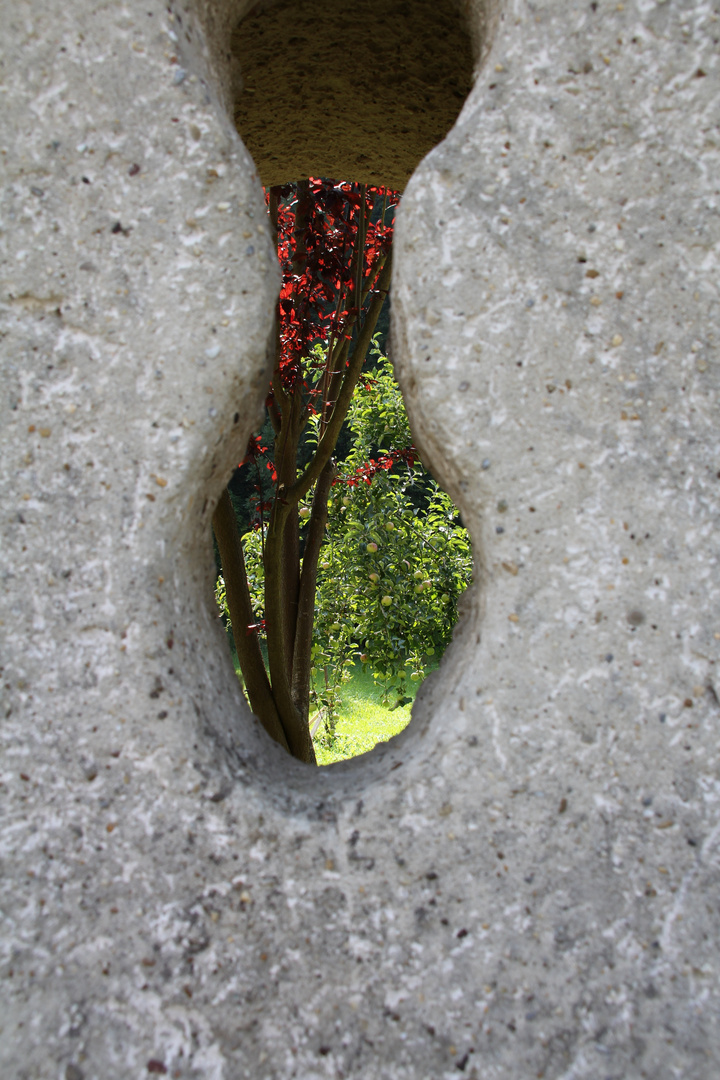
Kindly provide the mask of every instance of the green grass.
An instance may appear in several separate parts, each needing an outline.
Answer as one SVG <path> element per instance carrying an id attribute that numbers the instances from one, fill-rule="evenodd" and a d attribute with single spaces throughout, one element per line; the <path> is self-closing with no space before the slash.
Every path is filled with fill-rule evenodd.
<path id="1" fill-rule="evenodd" d="M 378 742 L 387 741 L 404 729 L 410 719 L 411 704 L 391 710 L 382 704 L 382 688 L 376 685 L 370 672 L 363 673 L 360 665 L 351 668 L 351 677 L 341 688 L 342 705 L 336 728 L 334 745 L 330 750 L 321 744 L 322 725 L 315 738 L 315 747 L 318 765 L 326 765 L 362 754 L 373 748 Z M 410 684 L 407 694 L 414 696 L 416 687 Z"/>
<path id="2" fill-rule="evenodd" d="M 387 741 L 406 727 L 410 719 L 412 703 L 392 710 L 382 704 L 382 688 L 376 684 L 370 672 L 363 672 L 361 665 L 350 667 L 351 675 L 349 680 L 343 684 L 340 695 L 342 704 L 336 728 L 334 744 L 330 750 L 321 744 L 322 724 L 316 735 L 314 741 L 318 765 L 326 765 L 357 756 L 370 750 L 379 742 Z M 420 684 L 407 683 L 407 695 L 413 698 Z M 237 656 L 233 649 L 232 656 L 236 673 L 242 682 Z"/>

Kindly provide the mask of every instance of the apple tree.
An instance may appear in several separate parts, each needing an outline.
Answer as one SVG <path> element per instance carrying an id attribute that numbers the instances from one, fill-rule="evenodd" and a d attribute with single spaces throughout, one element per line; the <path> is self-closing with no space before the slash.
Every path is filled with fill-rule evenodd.
<path id="1" fill-rule="evenodd" d="M 408 681 L 417 683 L 449 644 L 456 618 L 458 600 L 472 576 L 471 544 L 453 503 L 421 465 L 414 447 L 402 398 L 387 357 L 378 356 L 375 370 L 361 379 L 347 421 L 353 436 L 352 449 L 339 465 L 330 500 L 327 534 L 319 569 L 313 657 L 316 705 L 322 710 L 327 734 L 332 738 L 339 689 L 348 665 L 357 660 L 373 673 L 391 707 L 406 702 Z"/>
<path id="2" fill-rule="evenodd" d="M 221 559 L 225 593 L 239 662 L 251 707 L 269 734 L 296 757 L 307 762 L 316 761 L 309 726 L 313 630 L 315 618 L 318 561 L 325 536 L 330 490 L 337 473 L 333 457 L 390 283 L 393 224 L 398 195 L 383 189 L 312 178 L 267 192 L 268 211 L 277 240 L 283 279 L 278 305 L 275 363 L 266 406 L 274 434 L 272 449 L 261 446 L 257 437 L 251 439 L 242 467 L 250 467 L 266 453 L 273 480 L 272 496 L 259 504 L 262 568 L 262 606 L 253 606 L 247 560 L 229 492 L 225 490 L 213 515 L 213 527 Z M 305 452 L 309 424 L 314 443 L 308 458 Z M 265 634 L 267 665 L 260 644 L 259 631 Z"/>
<path id="3" fill-rule="evenodd" d="M 375 369 L 361 376 L 346 418 L 352 444 L 344 459 L 337 464 L 327 504 L 327 527 L 318 563 L 313 640 L 311 646 L 311 729 L 330 746 L 333 742 L 342 684 L 354 662 L 372 671 L 390 708 L 406 703 L 408 682 L 420 682 L 427 668 L 447 647 L 457 616 L 457 601 L 473 573 L 469 538 L 451 501 L 420 464 L 413 443 L 402 397 L 387 356 L 376 355 Z M 252 628 L 264 639 L 263 529 L 259 525 L 243 537 L 247 577 L 256 622 Z M 302 534 L 312 511 L 305 503 L 298 508 Z M 317 438 L 319 424 L 314 418 L 309 424 L 311 436 Z"/>

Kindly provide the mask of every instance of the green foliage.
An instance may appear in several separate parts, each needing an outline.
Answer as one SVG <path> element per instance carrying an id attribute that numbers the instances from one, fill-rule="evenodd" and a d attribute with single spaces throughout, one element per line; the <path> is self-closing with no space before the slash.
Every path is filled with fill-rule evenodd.
<path id="1" fill-rule="evenodd" d="M 434 666 L 450 641 L 457 614 L 458 599 L 470 580 L 472 568 L 471 544 L 454 505 L 417 460 L 403 400 L 388 359 L 378 354 L 375 369 L 361 378 L 347 418 L 351 447 L 339 466 L 328 504 L 328 523 L 318 569 L 314 634 L 312 650 L 311 727 L 317 725 L 316 740 L 329 752 L 336 748 L 336 725 L 341 702 L 341 687 L 353 662 L 359 662 L 364 673 L 372 672 L 384 704 L 392 709 L 406 705 L 428 666 Z M 262 529 L 246 532 L 243 541 L 248 580 L 258 632 L 263 636 L 263 595 Z M 228 619 L 221 578 L 216 595 Z M 300 507 L 301 535 L 308 521 Z"/>
<path id="2" fill-rule="evenodd" d="M 225 582 L 221 573 L 217 578 L 214 592 L 216 604 L 219 610 L 220 617 L 223 623 L 225 630 L 229 632 L 231 629 L 231 621 L 227 603 Z"/>
<path id="3" fill-rule="evenodd" d="M 472 563 L 469 538 L 450 499 L 412 456 L 386 468 L 394 453 L 406 451 L 413 445 L 402 398 L 387 358 L 379 357 L 376 370 L 358 387 L 348 420 L 355 441 L 339 472 L 329 505 L 328 537 L 319 566 L 313 663 L 330 672 L 329 685 L 340 685 L 337 673 L 357 654 L 365 670 L 371 670 L 383 690 L 384 701 L 392 706 L 405 703 L 408 681 L 418 683 L 424 676 L 427 664 L 435 661 L 448 645 L 457 616 L 457 600 L 470 579 Z"/>
<path id="4" fill-rule="evenodd" d="M 370 458 L 375 449 L 406 451 L 413 445 L 409 422 L 403 399 L 390 361 L 387 356 L 381 355 L 378 346 L 379 335 L 375 335 L 374 344 L 377 361 L 374 369 L 363 376 L 352 401 L 348 416 L 348 423 L 355 436 L 353 449 L 346 461 L 356 467 L 363 465 L 363 458 Z"/>

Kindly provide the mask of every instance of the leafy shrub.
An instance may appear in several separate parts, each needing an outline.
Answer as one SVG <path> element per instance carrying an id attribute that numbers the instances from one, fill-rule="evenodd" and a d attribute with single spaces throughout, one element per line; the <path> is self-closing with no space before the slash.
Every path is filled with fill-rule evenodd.
<path id="1" fill-rule="evenodd" d="M 452 502 L 421 465 L 414 446 L 402 397 L 388 358 L 377 354 L 375 369 L 361 377 L 346 420 L 352 437 L 351 448 L 338 468 L 328 503 L 328 523 L 318 569 L 312 663 L 311 707 L 322 724 L 321 739 L 331 746 L 340 705 L 340 689 L 351 663 L 359 661 L 383 688 L 383 701 L 393 707 L 407 702 L 407 681 L 419 682 L 448 645 L 457 616 L 457 601 L 471 579 L 472 559 L 469 537 Z M 264 636 L 262 528 L 258 526 L 243 537 L 248 582 L 255 615 L 254 629 Z M 221 578 L 216 595 L 228 621 Z M 307 519 L 300 508 L 301 529 Z"/>

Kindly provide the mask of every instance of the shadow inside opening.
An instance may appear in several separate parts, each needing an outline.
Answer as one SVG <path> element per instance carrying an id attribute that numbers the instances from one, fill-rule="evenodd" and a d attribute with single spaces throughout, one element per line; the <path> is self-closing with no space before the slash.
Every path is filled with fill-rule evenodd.
<path id="1" fill-rule="evenodd" d="M 262 0 L 238 26 L 231 41 L 235 77 L 235 124 L 256 164 L 265 188 L 310 176 L 344 178 L 401 191 L 419 162 L 450 131 L 470 90 L 473 76 L 472 46 L 458 0 L 333 0 L 284 0 L 274 3 Z"/>

